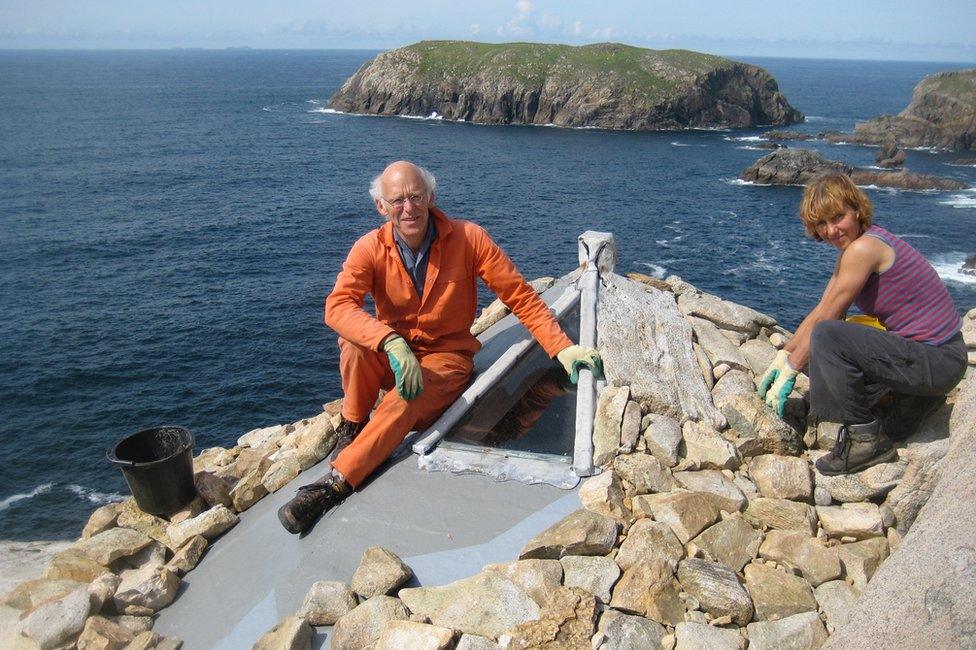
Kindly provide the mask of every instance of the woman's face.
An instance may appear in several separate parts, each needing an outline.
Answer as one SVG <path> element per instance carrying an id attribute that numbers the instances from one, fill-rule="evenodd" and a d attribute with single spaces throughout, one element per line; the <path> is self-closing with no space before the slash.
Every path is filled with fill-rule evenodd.
<path id="1" fill-rule="evenodd" d="M 822 240 L 842 251 L 863 233 L 855 210 L 847 206 L 843 211 L 818 223 L 815 230 Z"/>

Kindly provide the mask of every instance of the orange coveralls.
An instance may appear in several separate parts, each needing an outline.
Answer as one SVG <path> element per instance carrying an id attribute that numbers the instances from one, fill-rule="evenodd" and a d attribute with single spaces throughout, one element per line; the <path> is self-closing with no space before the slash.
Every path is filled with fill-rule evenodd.
<path id="1" fill-rule="evenodd" d="M 325 305 L 325 323 L 339 334 L 340 366 L 344 394 L 343 415 L 348 421 L 361 422 L 368 416 L 382 386 L 389 390 L 366 426 L 332 463 L 353 487 L 358 487 L 381 463 L 389 457 L 410 430 L 429 426 L 466 387 L 473 367 L 472 357 L 482 346 L 469 331 L 476 313 L 478 276 L 513 311 L 551 358 L 571 343 L 544 302 L 526 282 L 509 258 L 482 228 L 465 220 L 451 219 L 433 205 L 428 210 L 438 234 L 431 246 L 423 296 L 418 295 L 397 250 L 391 222 L 361 237 L 351 249 Z M 386 354 L 380 343 L 391 333 L 397 333 L 407 341 L 422 367 L 423 392 L 407 402 L 393 389 L 394 377 Z M 366 293 L 372 295 L 376 310 L 375 318 L 364 309 Z"/>

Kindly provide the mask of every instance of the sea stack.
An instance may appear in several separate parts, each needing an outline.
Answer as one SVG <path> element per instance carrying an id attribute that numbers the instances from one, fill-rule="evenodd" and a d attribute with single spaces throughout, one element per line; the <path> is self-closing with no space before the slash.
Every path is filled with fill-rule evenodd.
<path id="1" fill-rule="evenodd" d="M 330 99 L 329 106 L 339 111 L 374 115 L 432 116 L 488 124 L 527 124 L 631 130 L 649 130 L 786 125 L 804 121 L 804 116 L 787 102 L 772 76 L 759 67 L 689 50 L 652 50 L 611 43 L 578 46 L 527 43 L 493 44 L 462 41 L 425 41 L 382 53 L 361 67 Z"/>

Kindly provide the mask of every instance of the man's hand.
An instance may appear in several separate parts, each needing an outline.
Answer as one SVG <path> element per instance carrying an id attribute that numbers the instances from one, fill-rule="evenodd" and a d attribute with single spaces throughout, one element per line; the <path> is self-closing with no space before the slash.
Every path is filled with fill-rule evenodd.
<path id="1" fill-rule="evenodd" d="M 564 368 L 572 383 L 577 385 L 578 379 L 578 372 L 580 367 L 585 367 L 591 370 L 595 379 L 603 379 L 603 367 L 602 360 L 597 350 L 588 346 L 572 345 L 557 353 L 557 359 Z"/>
<path id="2" fill-rule="evenodd" d="M 798 372 L 790 365 L 789 360 L 790 352 L 781 349 L 762 377 L 758 390 L 759 396 L 764 399 L 766 404 L 774 409 L 779 417 L 783 417 L 788 396 L 792 392 Z"/>
<path id="3" fill-rule="evenodd" d="M 423 383 L 420 365 L 412 351 L 403 338 L 398 335 L 392 335 L 383 344 L 383 348 L 388 354 L 390 365 L 395 375 L 396 389 L 399 395 L 406 400 L 412 400 L 423 392 Z"/>

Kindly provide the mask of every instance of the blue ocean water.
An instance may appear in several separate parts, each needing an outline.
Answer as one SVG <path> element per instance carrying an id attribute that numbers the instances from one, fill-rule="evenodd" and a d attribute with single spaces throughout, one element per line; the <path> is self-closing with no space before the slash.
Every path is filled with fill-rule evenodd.
<path id="1" fill-rule="evenodd" d="M 565 273 L 574 265 L 576 236 L 585 229 L 612 230 L 620 246 L 620 272 L 676 273 L 702 288 L 767 312 L 792 329 L 815 302 L 832 266 L 832 249 L 806 240 L 795 216 L 801 189 L 743 186 L 736 175 L 765 152 L 753 149 L 758 130 L 631 133 L 518 126 L 498 127 L 415 119 L 365 117 L 326 113 L 325 101 L 373 52 L 327 51 L 190 51 L 76 52 L 0 52 L 0 510 L 0 540 L 75 537 L 93 507 L 127 492 L 119 471 L 104 461 L 104 449 L 124 435 L 158 424 L 179 424 L 194 431 L 198 447 L 229 445 L 250 428 L 300 419 L 339 395 L 335 336 L 321 324 L 322 302 L 352 241 L 380 223 L 366 192 L 369 179 L 391 160 L 409 157 L 438 175 L 438 203 L 448 212 L 486 225 L 528 277 Z M 923 75 L 964 65 L 747 58 L 771 71 L 792 103 L 810 118 L 800 131 L 847 130 L 857 121 L 903 109 Z M 976 192 L 930 193 L 870 190 L 879 223 L 909 239 L 942 273 L 961 312 L 976 305 L 976 284 L 955 272 L 965 255 L 976 251 Z M 962 155 L 911 151 L 907 167 L 976 184 L 976 168 L 952 165 Z M 869 147 L 812 145 L 833 157 L 866 167 L 875 157 Z"/>

